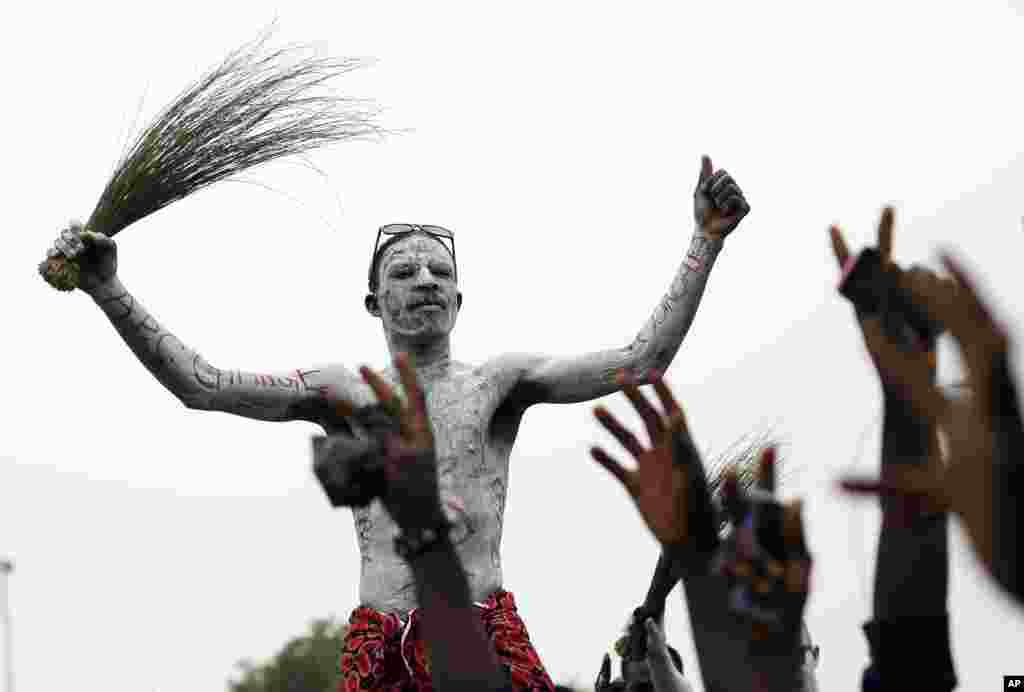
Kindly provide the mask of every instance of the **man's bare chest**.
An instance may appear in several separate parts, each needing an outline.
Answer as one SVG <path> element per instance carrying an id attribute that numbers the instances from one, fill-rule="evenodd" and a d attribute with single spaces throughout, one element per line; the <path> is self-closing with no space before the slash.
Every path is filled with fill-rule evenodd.
<path id="1" fill-rule="evenodd" d="M 517 427 L 518 416 L 502 408 L 509 390 L 494 373 L 484 373 L 464 365 L 454 371 L 440 375 L 420 374 L 419 379 L 424 392 L 428 415 L 433 431 L 441 484 L 460 480 L 465 481 L 505 470 Z M 349 387 L 351 402 L 357 407 L 375 405 L 376 398 L 368 387 L 360 387 L 354 391 Z M 402 388 L 395 373 L 386 372 L 381 375 L 401 397 Z M 335 432 L 336 425 L 324 425 L 328 432 Z"/>
<path id="2" fill-rule="evenodd" d="M 491 425 L 502 401 L 502 393 L 492 380 L 479 376 L 468 376 L 424 383 L 427 408 L 434 435 L 439 474 L 442 485 L 460 480 L 465 481 L 497 471 L 507 463 L 507 454 L 502 454 L 503 442 Z"/>
<path id="3" fill-rule="evenodd" d="M 496 566 L 505 504 L 510 455 L 518 419 L 504 408 L 505 394 L 497 380 L 474 373 L 462 373 L 456 376 L 436 379 L 421 377 L 429 417 L 434 435 L 435 449 L 438 462 L 438 480 L 442 508 L 454 526 L 452 538 L 464 560 L 470 556 Z M 390 541 L 395 529 L 381 506 L 376 504 L 355 513 L 357 533 L 364 562 L 376 563 L 378 553 L 390 553 Z M 374 397 L 368 393 L 357 405 L 374 404 Z M 385 379 L 398 390 L 393 378 L 385 375 Z"/>

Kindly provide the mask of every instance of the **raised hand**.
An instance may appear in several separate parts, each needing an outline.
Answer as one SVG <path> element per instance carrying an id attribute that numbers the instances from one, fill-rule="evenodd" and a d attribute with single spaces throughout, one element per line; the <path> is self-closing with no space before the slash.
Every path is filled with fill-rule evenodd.
<path id="1" fill-rule="evenodd" d="M 103 234 L 85 230 L 80 222 L 72 220 L 67 228 L 63 230 L 47 253 L 47 258 L 39 266 L 39 271 L 43 278 L 60 290 L 73 290 L 76 286 L 86 292 L 90 292 L 116 276 L 117 264 L 117 256 L 116 245 L 112 239 Z M 77 274 L 71 267 L 67 260 L 74 260 L 78 267 Z"/>
<path id="2" fill-rule="evenodd" d="M 395 362 L 406 397 L 404 402 L 379 374 L 366 367 L 360 369 L 361 375 L 374 392 L 380 404 L 397 422 L 398 433 L 385 433 L 383 452 L 386 490 L 381 497 L 385 508 L 402 529 L 434 528 L 446 522 L 441 506 L 438 483 L 437 464 L 432 429 L 427 415 L 425 398 L 416 378 L 415 372 L 407 354 L 398 354 Z M 335 402 L 340 415 L 349 415 L 353 409 L 347 402 Z"/>
<path id="3" fill-rule="evenodd" d="M 591 449 L 592 457 L 621 482 L 633 499 L 650 530 L 663 545 L 668 546 L 686 542 L 691 536 L 690 516 L 687 499 L 688 489 L 694 475 L 693 466 L 685 461 L 674 463 L 677 449 L 687 449 L 695 455 L 696 451 L 689 434 L 683 412 L 660 376 L 650 377 L 665 412 L 660 414 L 639 390 L 633 377 L 622 373 L 620 379 L 624 392 L 644 421 L 652 446 L 646 449 L 632 432 L 627 429 L 603 406 L 595 407 L 594 412 L 599 422 L 612 434 L 637 462 L 637 469 L 626 469 L 598 445 Z"/>
<path id="4" fill-rule="evenodd" d="M 905 500 L 925 511 L 959 513 L 977 552 L 990 569 L 994 568 L 993 539 L 993 518 L 994 470 L 1010 463 L 1020 463 L 1024 434 L 1016 389 L 1009 369 L 1010 339 L 1004 329 L 996 322 L 968 276 L 955 260 L 948 256 L 942 261 L 959 285 L 956 292 L 937 290 L 935 286 L 915 286 L 913 296 L 926 310 L 945 325 L 960 347 L 967 374 L 967 397 L 951 400 L 938 388 L 916 362 L 880 332 L 869 333 L 869 347 L 875 355 L 883 380 L 900 392 L 921 419 L 936 424 L 945 433 L 949 464 L 917 468 L 900 469 L 879 480 L 847 479 L 841 484 L 848 492 L 877 493 Z"/>
<path id="5" fill-rule="evenodd" d="M 723 239 L 737 227 L 742 220 L 750 212 L 750 207 L 735 180 L 724 170 L 714 171 L 710 157 L 703 155 L 701 169 L 694 195 L 694 216 L 699 229 L 708 234 Z"/>
<path id="6" fill-rule="evenodd" d="M 774 450 L 768 448 L 761 457 L 756 490 L 748 494 L 736 483 L 726 483 L 726 493 L 739 493 L 745 497 L 726 499 L 733 508 L 740 508 L 740 513 L 733 512 L 734 531 L 731 537 L 724 544 L 716 560 L 716 571 L 730 579 L 732 586 L 730 607 L 734 613 L 750 621 L 753 644 L 773 638 L 780 631 L 792 637 L 798 633 L 809 590 L 809 578 L 812 560 L 804 538 L 801 503 L 797 501 L 784 505 L 777 504 L 773 496 L 775 485 Z"/>
<path id="7" fill-rule="evenodd" d="M 936 295 L 952 296 L 955 291 L 954 283 L 923 267 L 917 266 L 904 270 L 894 263 L 892 257 L 895 210 L 887 206 L 883 211 L 878 225 L 876 249 L 881 266 L 877 276 L 871 277 L 871 289 L 876 304 L 870 308 L 854 300 L 854 306 L 860 327 L 873 358 L 875 354 L 870 348 L 874 336 L 884 332 L 903 345 L 903 351 L 913 355 L 908 361 L 909 366 L 922 373 L 933 372 L 935 367 L 934 352 L 935 340 L 941 331 L 941 325 L 928 318 L 908 297 L 915 291 L 925 290 Z M 844 282 L 848 279 L 858 257 L 851 254 L 839 226 L 831 226 L 830 231 L 833 251 Z"/>

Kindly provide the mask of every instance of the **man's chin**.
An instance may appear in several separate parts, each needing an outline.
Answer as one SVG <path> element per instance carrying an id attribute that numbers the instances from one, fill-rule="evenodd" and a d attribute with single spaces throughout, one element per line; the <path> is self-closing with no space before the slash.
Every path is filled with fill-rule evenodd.
<path id="1" fill-rule="evenodd" d="M 454 327 L 454 324 L 447 320 L 438 320 L 437 322 L 427 321 L 415 327 L 401 330 L 399 333 L 403 339 L 414 343 L 421 344 L 433 342 L 448 336 Z"/>

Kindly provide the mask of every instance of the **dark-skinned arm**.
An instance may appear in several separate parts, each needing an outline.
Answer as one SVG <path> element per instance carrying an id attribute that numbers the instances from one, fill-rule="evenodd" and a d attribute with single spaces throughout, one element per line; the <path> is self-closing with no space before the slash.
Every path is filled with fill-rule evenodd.
<path id="1" fill-rule="evenodd" d="M 953 690 L 957 683 L 950 647 L 947 605 L 948 579 L 948 535 L 946 514 L 911 516 L 896 498 L 884 498 L 874 588 L 873 619 L 864 626 L 872 661 L 864 676 L 865 688 L 881 690 L 924 689 Z M 882 453 L 882 477 L 901 465 L 925 465 L 934 449 L 934 430 L 913 414 L 905 402 L 888 391 L 885 397 L 885 416 Z"/>
<path id="2" fill-rule="evenodd" d="M 947 522 L 945 512 L 924 512 L 905 498 L 883 494 L 881 528 L 874 586 L 873 617 L 865 626 L 872 661 L 861 682 L 866 690 L 930 689 L 951 690 L 957 685 L 949 645 L 949 626 L 946 605 L 948 585 L 948 547 Z M 918 268 L 906 273 L 892 262 L 894 210 L 887 206 L 879 219 L 877 251 L 882 272 L 873 280 L 881 299 L 877 306 L 869 306 L 852 296 L 856 317 L 881 381 L 884 399 L 884 421 L 882 437 L 881 483 L 911 473 L 926 472 L 940 463 L 935 423 L 922 418 L 913 406 L 905 387 L 886 374 L 884 344 L 900 353 L 902 369 L 922 373 L 930 386 L 934 384 L 934 350 L 936 333 L 924 333 L 914 326 L 911 312 L 897 306 L 915 305 L 906 290 L 909 280 L 932 283 L 939 280 L 931 273 Z M 833 226 L 830 230 L 834 254 L 841 271 L 852 265 L 851 255 L 840 228 Z"/>
<path id="3" fill-rule="evenodd" d="M 993 534 L 993 573 L 996 578 L 1019 602 L 1024 603 L 1024 534 L 1021 530 L 1024 525 L 1024 427 L 1024 418 L 1021 414 L 1020 400 L 1011 369 L 1008 355 L 1005 351 L 995 356 L 993 372 L 993 417 L 995 429 L 992 490 Z"/>
<path id="4" fill-rule="evenodd" d="M 601 447 L 591 448 L 593 458 L 621 482 L 632 498 L 649 528 L 662 545 L 663 554 L 683 578 L 694 640 L 700 660 L 705 689 L 709 692 L 750 690 L 753 675 L 747 656 L 749 625 L 745 629 L 727 610 L 729 587 L 724 578 L 707 574 L 717 542 L 709 496 L 697 501 L 693 496 L 707 490 L 703 468 L 689 432 L 682 409 L 660 377 L 653 378 L 653 384 L 664 410 L 660 414 L 636 387 L 636 379 L 629 374 L 619 373 L 617 382 L 645 422 L 651 445 L 647 448 L 605 408 L 597 407 L 594 412 L 598 420 L 622 445 L 638 463 L 635 470 L 625 468 Z"/>
<path id="5" fill-rule="evenodd" d="M 467 579 L 454 549 L 449 541 L 443 540 L 432 549 L 408 561 L 414 578 L 418 602 L 423 613 L 423 626 L 430 653 L 432 682 L 435 688 L 447 692 L 507 689 L 508 681 L 497 660 L 485 633 L 479 615 L 472 604 Z"/>

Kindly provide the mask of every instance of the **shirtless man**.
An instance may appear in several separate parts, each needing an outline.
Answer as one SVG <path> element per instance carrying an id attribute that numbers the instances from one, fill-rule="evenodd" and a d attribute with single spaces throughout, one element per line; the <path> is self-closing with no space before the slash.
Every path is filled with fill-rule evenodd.
<path id="1" fill-rule="evenodd" d="M 704 157 L 694 197 L 696 227 L 688 250 L 666 294 L 634 339 L 625 347 L 562 358 L 528 354 L 504 354 L 475 367 L 450 358 L 450 336 L 463 298 L 457 286 L 457 268 L 443 228 L 394 225 L 372 258 L 366 311 L 381 320 L 392 360 L 398 352 L 410 353 L 425 395 L 435 437 L 440 489 L 445 509 L 454 526 L 450 535 L 493 641 L 517 688 L 552 687 L 517 616 L 511 595 L 503 591 L 500 550 L 510 454 L 524 411 L 533 404 L 583 402 L 619 391 L 615 373 L 625 368 L 636 372 L 665 371 L 677 351 L 694 318 L 710 272 L 725 239 L 750 209 L 735 181 Z M 94 299 L 138 358 L 165 387 L 190 409 L 220 411 L 267 421 L 305 420 L 320 425 L 328 434 L 351 431 L 352 423 L 335 414 L 329 396 L 360 406 L 377 402 L 370 388 L 354 373 L 338 364 L 274 374 L 247 373 L 215 367 L 159 324 L 123 285 L 116 274 L 116 248 L 112 239 L 73 226 L 63 232 L 49 252 L 81 260 L 80 288 Z M 368 656 L 380 678 L 367 682 L 363 660 L 362 689 L 410 684 L 392 676 L 407 673 L 416 679 L 418 651 L 406 648 L 416 597 L 408 565 L 395 553 L 393 539 L 397 527 L 377 501 L 353 512 L 361 557 L 360 606 L 353 615 L 348 641 L 393 637 L 396 625 L 400 631 L 399 660 L 386 650 L 347 650 L 342 659 L 343 674 L 356 674 L 357 660 Z M 393 386 L 399 379 L 393 368 L 382 373 Z M 494 631 L 494 622 L 505 623 L 505 631 Z"/>

